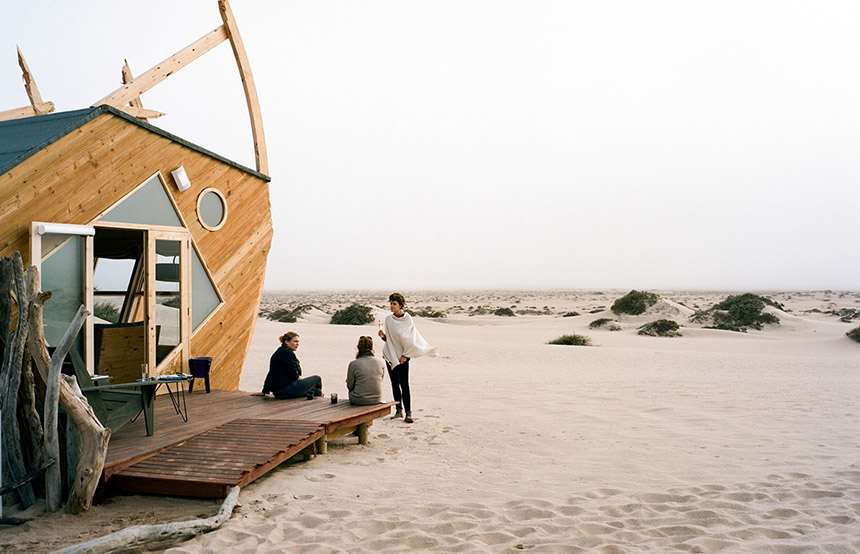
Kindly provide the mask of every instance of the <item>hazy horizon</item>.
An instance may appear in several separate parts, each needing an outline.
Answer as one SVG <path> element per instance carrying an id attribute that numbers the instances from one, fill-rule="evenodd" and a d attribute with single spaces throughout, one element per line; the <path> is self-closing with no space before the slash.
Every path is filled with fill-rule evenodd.
<path id="1" fill-rule="evenodd" d="M 275 294 L 279 293 L 292 294 L 317 293 L 357 293 L 388 294 L 395 292 L 429 293 L 440 292 L 452 293 L 461 292 L 469 293 L 476 292 L 486 293 L 499 292 L 549 292 L 562 293 L 566 292 L 585 293 L 604 293 L 611 292 L 624 294 L 633 290 L 652 292 L 658 292 L 740 294 L 746 293 L 769 294 L 803 294 L 810 293 L 851 294 L 860 294 L 860 290 L 840 289 L 711 289 L 685 288 L 645 288 L 641 287 L 625 288 L 603 287 L 490 287 L 482 288 L 478 287 L 470 288 L 465 287 L 455 288 L 363 288 L 269 289 L 264 287 L 263 294 Z"/>
<path id="2" fill-rule="evenodd" d="M 555 1 L 394 2 L 388 1 L 310 3 L 231 0 L 258 89 L 268 146 L 274 237 L 264 290 L 455 290 L 616 289 L 731 291 L 860 290 L 860 258 L 846 245 L 856 235 L 860 188 L 860 33 L 860 4 L 844 1 L 805 2 L 764 0 L 699 3 L 612 1 L 594 3 Z M 8 0 L 0 30 L 0 111 L 28 105 L 16 58 L 16 44 L 22 49 L 44 100 L 64 111 L 88 106 L 119 87 L 124 58 L 137 76 L 222 24 L 216 0 L 154 1 L 145 4 L 145 17 L 129 15 L 129 4 L 104 0 L 54 5 Z M 248 167 L 254 167 L 253 145 L 242 86 L 230 47 L 224 43 L 142 96 L 144 107 L 168 113 L 150 123 Z"/>

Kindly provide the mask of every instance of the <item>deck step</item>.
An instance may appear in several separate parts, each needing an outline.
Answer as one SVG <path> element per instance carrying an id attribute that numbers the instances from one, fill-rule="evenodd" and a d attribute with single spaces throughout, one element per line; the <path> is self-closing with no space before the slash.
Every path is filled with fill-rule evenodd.
<path id="1" fill-rule="evenodd" d="M 218 498 L 226 497 L 230 487 L 246 485 L 315 443 L 326 434 L 325 425 L 317 422 L 293 420 L 239 418 L 190 438 L 113 474 L 110 479 L 111 487 L 119 491 L 141 493 Z"/>

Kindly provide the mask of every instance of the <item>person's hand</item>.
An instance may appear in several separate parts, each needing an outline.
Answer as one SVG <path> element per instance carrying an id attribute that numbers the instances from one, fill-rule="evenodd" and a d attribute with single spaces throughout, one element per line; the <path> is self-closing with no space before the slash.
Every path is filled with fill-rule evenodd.
<path id="1" fill-rule="evenodd" d="M 379 330 L 378 335 L 378 336 L 384 340 L 385 338 L 385 333 L 381 330 Z"/>
<path id="2" fill-rule="evenodd" d="M 267 396 L 267 395 L 261 392 L 257 392 L 255 393 L 251 393 L 251 396 L 257 396 L 262 397 Z"/>
<path id="3" fill-rule="evenodd" d="M 409 358 L 405 356 L 401 356 L 400 358 L 400 362 L 401 364 L 404 363 L 409 360 Z"/>

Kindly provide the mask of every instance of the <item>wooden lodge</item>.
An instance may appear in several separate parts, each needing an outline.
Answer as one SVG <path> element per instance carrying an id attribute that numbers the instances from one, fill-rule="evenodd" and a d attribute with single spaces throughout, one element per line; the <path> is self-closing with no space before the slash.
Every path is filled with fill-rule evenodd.
<path id="1" fill-rule="evenodd" d="M 114 383 L 135 381 L 144 373 L 151 376 L 188 371 L 189 357 L 214 357 L 210 380 L 214 388 L 235 390 L 256 321 L 272 233 L 267 177 L 170 134 L 108 105 L 0 122 L 0 255 L 21 252 L 25 264 L 40 266 L 43 290 L 52 290 L 55 296 L 45 304 L 45 332 L 49 344 L 60 338 L 79 305 L 84 304 L 92 315 L 95 303 L 112 301 L 120 316 L 114 325 L 89 317 L 79 348 L 90 374 L 112 374 Z"/>
<path id="2" fill-rule="evenodd" d="M 136 78 L 123 66 L 123 86 L 86 109 L 55 113 L 53 103 L 43 101 L 21 51 L 18 56 L 31 106 L 0 111 L 0 255 L 8 289 L 14 265 L 16 283 L 24 281 L 22 266 L 36 266 L 34 290 L 51 291 L 48 301 L 15 292 L 18 322 L 9 342 L 0 340 L 0 357 L 10 358 L 15 344 L 23 351 L 26 328 L 27 356 L 2 371 L 29 373 L 33 364 L 44 385 L 45 415 L 40 420 L 32 384 L 21 394 L 24 412 L 38 431 L 28 431 L 29 449 L 17 449 L 16 409 L 4 412 L 4 456 L 15 462 L 14 475 L 3 476 L 27 507 L 35 500 L 30 482 L 44 471 L 48 511 L 59 509 L 60 463 L 76 464 L 74 483 L 69 478 L 69 510 L 87 510 L 98 483 L 124 491 L 223 497 L 231 486 L 243 486 L 293 456 L 325 453 L 327 440 L 354 432 L 364 444 L 373 420 L 389 414 L 392 403 L 358 407 L 323 399 L 275 401 L 236 391 L 258 314 L 272 234 L 267 154 L 255 84 L 228 0 L 217 0 L 224 24 Z M 246 94 L 257 168 L 248 168 L 156 127 L 148 121 L 165 114 L 143 108 L 140 95 L 220 43 L 230 40 Z M 184 393 L 182 380 L 196 358 L 212 358 L 204 390 Z M 68 443 L 66 461 L 56 449 L 58 403 L 78 430 L 79 440 Z M 19 377 L 0 381 L 0 401 L 17 398 Z M 10 319 L 12 290 L 0 290 L 0 312 Z M 64 359 L 63 372 L 76 376 L 78 392 L 58 376 Z"/>
<path id="3" fill-rule="evenodd" d="M 218 5 L 224 24 L 135 79 L 126 65 L 121 69 L 125 85 L 86 109 L 52 114 L 53 103 L 43 101 L 21 51 L 17 52 L 31 106 L 0 112 L 0 256 L 21 252 L 24 264 L 38 266 L 42 276 L 42 289 L 55 293 L 44 309 L 45 333 L 48 344 L 54 347 L 81 304 L 93 314 L 95 305 L 111 305 L 119 314 L 113 321 L 98 320 L 90 315 L 75 349 L 91 375 L 110 375 L 112 384 L 130 382 L 142 377 L 187 372 L 191 357 L 214 357 L 210 377 L 211 387 L 235 391 L 257 316 L 272 235 L 265 142 L 255 86 L 239 31 L 227 0 L 219 0 Z M 231 43 L 245 90 L 254 142 L 257 169 L 245 167 L 151 125 L 148 120 L 165 114 L 143 108 L 140 95 L 224 41 Z"/>

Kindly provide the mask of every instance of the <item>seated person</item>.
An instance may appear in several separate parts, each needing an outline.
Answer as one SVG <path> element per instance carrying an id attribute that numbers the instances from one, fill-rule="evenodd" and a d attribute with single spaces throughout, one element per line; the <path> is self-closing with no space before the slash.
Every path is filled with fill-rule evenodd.
<path id="1" fill-rule="evenodd" d="M 356 359 L 349 363 L 346 382 L 349 393 L 350 403 L 356 405 L 371 405 L 381 403 L 381 394 L 382 384 L 385 367 L 383 360 L 374 356 L 372 337 L 367 336 L 361 336 L 358 342 Z"/>
<path id="2" fill-rule="evenodd" d="M 265 396 L 271 392 L 277 399 L 299 398 L 304 397 L 311 391 L 314 396 L 323 396 L 322 389 L 322 382 L 319 376 L 312 376 L 301 378 L 302 372 L 300 363 L 295 354 L 299 346 L 299 335 L 294 332 L 288 332 L 279 338 L 281 345 L 271 357 L 269 370 L 261 393 L 253 393 L 252 396 Z"/>

